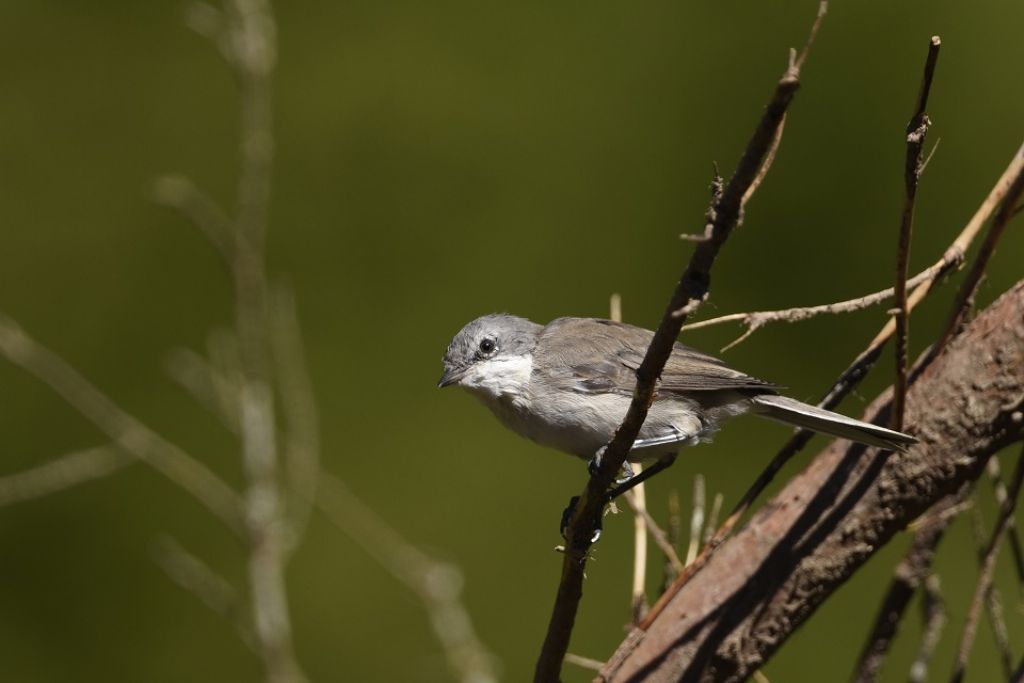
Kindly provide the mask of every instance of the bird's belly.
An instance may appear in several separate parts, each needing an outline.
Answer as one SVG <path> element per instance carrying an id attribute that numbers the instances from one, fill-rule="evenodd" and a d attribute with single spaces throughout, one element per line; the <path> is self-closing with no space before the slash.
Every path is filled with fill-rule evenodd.
<path id="1" fill-rule="evenodd" d="M 533 399 L 529 405 L 516 406 L 514 402 L 491 404 L 492 411 L 506 427 L 542 445 L 587 459 L 593 457 L 599 449 L 608 443 L 626 415 L 631 401 L 629 397 L 612 394 L 591 394 L 583 395 L 562 391 L 557 397 L 543 401 Z M 658 447 L 630 453 L 630 460 L 641 460 L 679 449 L 689 437 L 699 435 L 703 424 L 690 404 L 679 401 L 658 401 L 653 404 L 639 435 L 639 439 L 649 439 L 669 434 L 677 434 L 682 437 L 679 441 Z"/>

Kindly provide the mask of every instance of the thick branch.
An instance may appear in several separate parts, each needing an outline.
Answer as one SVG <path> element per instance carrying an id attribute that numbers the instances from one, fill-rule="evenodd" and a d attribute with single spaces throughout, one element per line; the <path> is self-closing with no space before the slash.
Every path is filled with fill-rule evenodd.
<path id="1" fill-rule="evenodd" d="M 834 442 L 772 500 L 671 599 L 644 635 L 633 633 L 602 674 L 607 681 L 742 680 L 763 664 L 826 598 L 896 534 L 931 505 L 980 475 L 990 454 L 1024 437 L 1024 285 L 1022 281 L 975 319 L 942 356 L 920 374 L 908 393 L 905 417 L 920 441 L 906 452 L 889 455 L 844 441 Z M 884 395 L 868 409 L 867 419 L 886 420 L 890 401 Z"/>

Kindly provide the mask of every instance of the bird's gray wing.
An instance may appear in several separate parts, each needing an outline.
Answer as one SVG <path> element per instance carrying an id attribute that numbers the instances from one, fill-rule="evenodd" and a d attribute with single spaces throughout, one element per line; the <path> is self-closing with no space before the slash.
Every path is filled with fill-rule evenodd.
<path id="1" fill-rule="evenodd" d="M 552 322 L 541 332 L 535 352 L 535 373 L 540 373 L 542 381 L 557 383 L 564 388 L 587 393 L 618 393 L 632 395 L 636 380 L 636 374 L 653 336 L 653 332 L 630 325 L 606 320 L 586 318 L 561 318 Z M 718 359 L 681 344 L 676 343 L 661 375 L 658 390 L 664 392 L 736 390 L 753 390 L 759 393 L 774 393 L 775 385 L 734 370 Z"/>

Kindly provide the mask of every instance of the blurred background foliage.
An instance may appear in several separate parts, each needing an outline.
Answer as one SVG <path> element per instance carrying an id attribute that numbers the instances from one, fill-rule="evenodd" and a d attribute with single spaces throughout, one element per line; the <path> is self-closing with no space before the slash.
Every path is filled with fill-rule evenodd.
<path id="1" fill-rule="evenodd" d="M 653 327 L 691 249 L 677 233 L 701 231 L 713 161 L 729 174 L 792 47 L 802 43 L 817 3 L 609 2 L 278 2 L 280 62 L 275 78 L 276 156 L 270 242 L 271 271 L 295 287 L 322 416 L 325 465 L 411 540 L 465 570 L 465 596 L 481 638 L 498 654 L 506 681 L 527 679 L 539 648 L 559 574 L 557 516 L 586 477 L 583 464 L 513 437 L 467 396 L 435 389 L 443 347 L 464 322 L 502 309 L 543 321 L 562 315 L 606 315 L 610 292 L 622 293 L 626 321 Z M 212 45 L 184 27 L 182 2 L 6 0 L 0 10 L 0 220 L 3 226 L 0 307 L 136 414 L 233 482 L 242 481 L 236 442 L 163 375 L 162 360 L 173 347 L 203 348 L 208 330 L 231 320 L 228 284 L 216 255 L 191 226 L 147 197 L 154 177 L 183 172 L 228 205 L 235 195 L 238 93 Z M 931 101 L 932 141 L 943 141 L 922 178 L 911 270 L 933 263 L 974 211 L 1021 141 L 1024 4 L 1005 1 L 834 2 L 807 66 L 778 160 L 715 269 L 711 299 L 701 315 L 829 302 L 890 285 L 902 194 L 903 132 L 917 93 L 928 37 L 940 33 L 944 44 Z M 0 677 L 9 681 L 255 680 L 257 663 L 224 622 L 168 580 L 150 558 L 155 539 L 171 534 L 235 582 L 245 578 L 239 547 L 194 501 L 143 466 L 53 497 L 0 510 Z M 444 680 L 448 673 L 418 601 L 335 528 L 316 518 L 288 573 L 298 657 L 313 680 Z M 885 317 L 880 306 L 864 313 L 765 329 L 725 356 L 733 364 L 813 400 L 875 333 Z M 764 670 L 771 681 L 843 678 L 850 671 L 894 564 L 909 540 L 903 534 L 845 586 Z M 2 473 L 12 473 L 104 439 L 41 384 L 0 362 Z M 652 509 L 663 518 L 668 489 L 678 488 L 687 504 L 695 472 L 732 505 L 788 432 L 777 425 L 741 419 L 709 445 L 693 450 L 651 487 Z M 628 618 L 632 527 L 625 513 L 609 520 L 594 558 L 571 651 L 604 659 L 621 638 Z M 951 617 L 934 665 L 945 675 L 975 579 L 974 541 L 966 515 L 944 541 L 937 564 Z M 1017 224 L 1005 237 L 981 292 L 983 306 L 1020 277 L 1024 238 Z M 913 315 L 911 349 L 921 351 L 943 323 L 953 289 L 947 285 Z M 919 618 L 909 616 L 884 675 L 902 681 L 918 645 Z M 1021 597 L 1005 552 L 998 572 L 1012 638 L 1024 635 Z M 968 679 L 993 681 L 998 672 L 990 629 L 983 625 Z M 891 379 L 888 358 L 844 409 L 853 415 Z M 740 330 L 715 328 L 685 340 L 713 352 Z M 995 505 L 984 483 L 980 511 L 990 523 Z M 566 680 L 590 680 L 587 672 L 567 669 Z"/>

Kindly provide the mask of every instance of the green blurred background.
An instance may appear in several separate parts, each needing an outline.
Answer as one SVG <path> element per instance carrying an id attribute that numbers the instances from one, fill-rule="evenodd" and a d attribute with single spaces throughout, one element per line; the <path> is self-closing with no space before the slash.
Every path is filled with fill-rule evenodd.
<path id="1" fill-rule="evenodd" d="M 466 601 L 481 637 L 499 657 L 505 681 L 528 678 L 543 635 L 559 573 L 557 516 L 586 477 L 582 463 L 517 439 L 466 395 L 435 390 L 444 346 L 461 325 L 480 314 L 503 309 L 544 322 L 560 315 L 607 315 L 609 293 L 622 293 L 626 321 L 653 327 L 691 249 L 676 234 L 701 230 L 713 161 L 730 173 L 785 62 L 788 47 L 802 44 L 817 3 L 389 2 L 278 2 L 280 60 L 275 82 L 276 159 L 270 242 L 272 272 L 295 287 L 322 416 L 325 465 L 418 546 L 464 569 Z M 212 46 L 184 26 L 181 2 L 6 0 L 0 10 L 0 219 L 3 227 L 0 307 L 131 410 L 236 484 L 242 481 L 236 443 L 161 372 L 162 358 L 174 347 L 202 348 L 208 330 L 232 319 L 228 283 L 215 255 L 194 228 L 146 198 L 152 179 L 169 171 L 186 173 L 226 204 L 233 199 L 237 156 L 237 100 L 233 80 Z M 912 259 L 914 272 L 935 261 L 971 215 L 1019 145 L 1024 121 L 1024 5 L 1006 0 L 885 2 L 835 2 L 804 72 L 778 161 L 715 268 L 711 299 L 701 315 L 829 302 L 889 286 L 902 196 L 903 132 L 917 93 L 928 37 L 940 33 L 944 43 L 931 103 L 931 143 L 942 142 L 923 179 Z M 150 558 L 154 539 L 170 534 L 235 582 L 245 577 L 239 546 L 190 498 L 141 465 L 53 497 L 0 510 L 0 679 L 14 681 L 247 681 L 260 676 L 256 661 L 223 621 L 167 579 Z M 417 599 L 335 528 L 317 517 L 288 573 L 298 657 L 313 680 L 428 681 L 447 679 L 448 671 Z M 787 385 L 796 398 L 815 399 L 885 320 L 883 307 L 853 315 L 765 329 L 724 357 L 740 368 Z M 892 567 L 909 540 L 904 534 L 857 574 L 764 669 L 771 681 L 843 679 L 851 669 Z M 0 361 L 2 474 L 18 471 L 104 439 L 41 384 Z M 732 505 L 788 432 L 773 424 L 741 419 L 709 445 L 694 450 L 651 486 L 652 508 L 662 517 L 670 487 L 688 499 L 695 472 Z M 595 554 L 571 651 L 603 660 L 620 640 L 628 617 L 632 521 L 625 513 L 611 519 Z M 951 616 L 933 666 L 945 678 L 976 574 L 969 517 L 963 517 L 945 540 L 937 563 Z M 1004 238 L 980 297 L 984 305 L 1023 275 L 1024 238 L 1018 224 Z M 947 285 L 914 316 L 910 340 L 916 353 L 941 327 L 954 287 Z M 917 613 L 909 615 L 884 674 L 903 681 L 920 639 Z M 1024 640 L 1021 598 L 1004 552 L 998 574 L 1012 639 Z M 999 672 L 990 628 L 982 624 L 968 679 L 993 681 Z M 855 415 L 892 375 L 888 358 L 843 409 Z M 686 339 L 713 352 L 739 331 L 717 328 Z M 985 485 L 980 510 L 990 526 L 994 508 Z M 589 680 L 589 673 L 567 668 L 566 681 Z"/>

